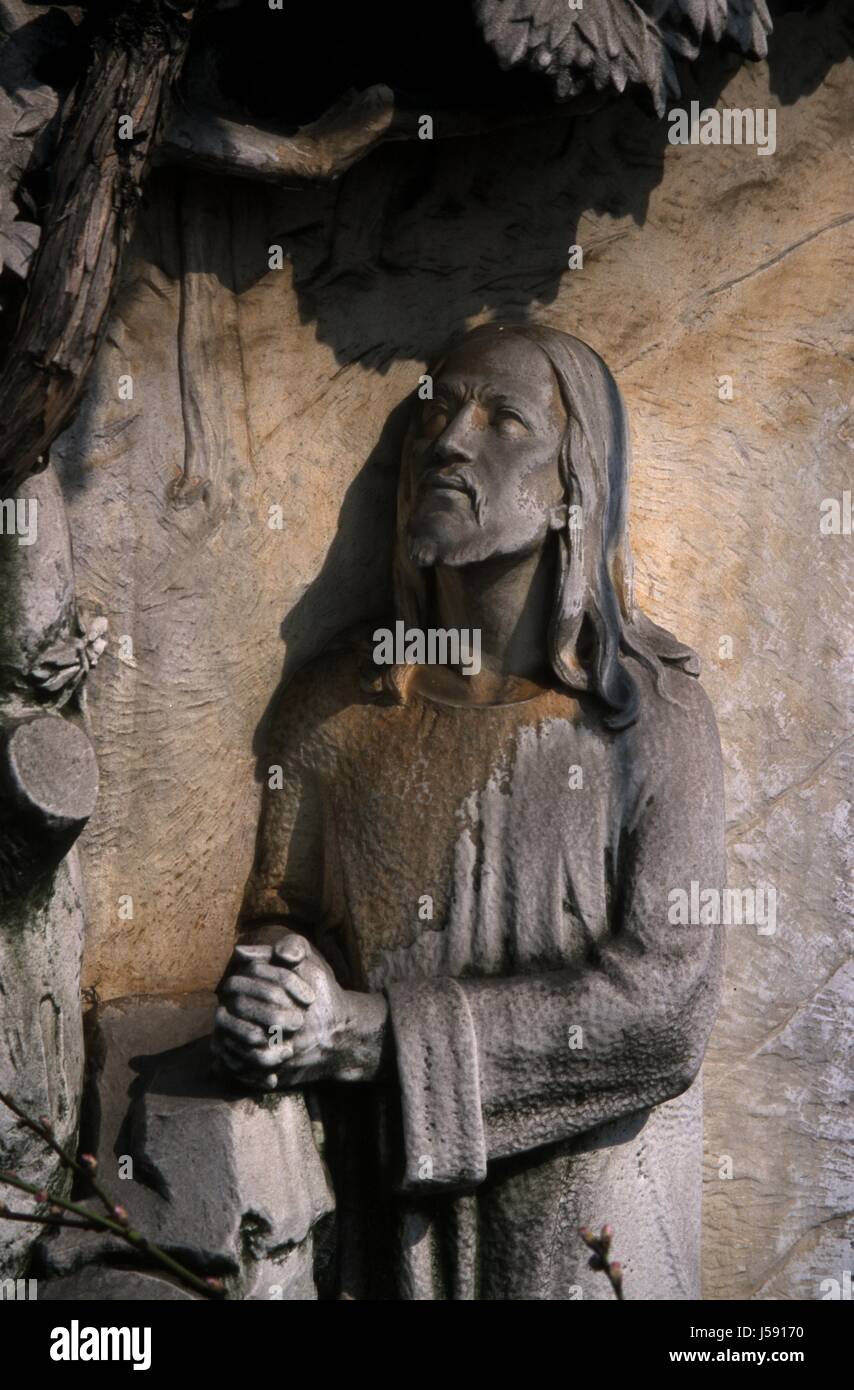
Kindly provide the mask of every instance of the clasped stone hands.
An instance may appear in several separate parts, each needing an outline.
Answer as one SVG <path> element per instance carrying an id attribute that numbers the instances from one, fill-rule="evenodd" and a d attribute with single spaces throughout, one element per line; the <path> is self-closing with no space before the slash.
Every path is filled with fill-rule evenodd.
<path id="1" fill-rule="evenodd" d="M 254 1089 L 270 1090 L 306 1084 L 317 1080 L 359 1081 L 376 1079 L 383 1065 L 389 1017 L 385 996 L 342 989 L 326 961 L 303 936 L 285 931 L 274 945 L 237 945 L 225 979 L 219 990 L 220 1003 L 215 1020 L 213 1051 L 219 1062 L 238 1080 Z"/>

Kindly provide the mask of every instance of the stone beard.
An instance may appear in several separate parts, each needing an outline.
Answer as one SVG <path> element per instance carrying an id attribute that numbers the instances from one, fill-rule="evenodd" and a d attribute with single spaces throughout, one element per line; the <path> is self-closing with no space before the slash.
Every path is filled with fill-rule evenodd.
<path id="1" fill-rule="evenodd" d="M 274 942 L 287 928 L 307 938 L 350 1001 L 370 1000 L 377 1019 L 388 1018 L 382 1062 L 362 1071 L 315 1070 L 338 1209 L 338 1243 L 331 1296 L 401 1299 L 612 1299 L 605 1276 L 593 1272 L 577 1228 L 610 1222 L 630 1299 L 698 1298 L 701 1135 L 700 1066 L 719 1000 L 723 950 L 719 926 L 669 921 L 670 893 L 725 883 L 723 789 L 718 731 L 691 652 L 632 607 L 624 533 L 628 445 L 622 401 L 604 363 L 579 341 L 549 330 L 489 327 L 467 334 L 433 369 L 436 397 L 416 410 L 401 469 L 396 589 L 398 622 L 482 630 L 484 671 L 467 679 L 410 665 L 392 680 L 365 681 L 365 653 L 358 649 L 321 657 L 290 682 L 273 729 L 269 760 L 283 767 L 283 786 L 266 794 L 256 866 L 246 894 L 243 941 Z M 568 509 L 582 503 L 584 542 L 568 526 Z M 278 1069 L 278 1084 L 299 1084 L 293 1061 Z M 228 1009 L 239 1016 L 239 981 Z"/>

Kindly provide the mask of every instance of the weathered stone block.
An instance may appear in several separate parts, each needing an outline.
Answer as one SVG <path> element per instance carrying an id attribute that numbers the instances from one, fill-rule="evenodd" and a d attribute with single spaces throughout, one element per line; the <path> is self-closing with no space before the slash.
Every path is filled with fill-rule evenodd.
<path id="1" fill-rule="evenodd" d="M 312 1269 L 312 1231 L 333 1209 L 333 1198 L 305 1099 L 296 1092 L 257 1097 L 243 1095 L 213 1072 L 207 1036 L 216 1004 L 213 994 L 117 1000 L 98 1008 L 90 1035 L 90 1065 L 83 1133 L 96 1154 L 100 1181 L 128 1212 L 132 1226 L 198 1273 L 224 1277 L 231 1297 L 301 1299 L 316 1297 Z M 46 1272 L 63 1280 L 97 1261 L 128 1260 L 127 1247 L 112 1236 L 65 1230 L 43 1240 L 41 1256 Z M 115 1297 L 149 1297 L 146 1293 L 125 1293 Z M 73 1290 L 83 1285 L 60 1282 L 59 1287 Z"/>

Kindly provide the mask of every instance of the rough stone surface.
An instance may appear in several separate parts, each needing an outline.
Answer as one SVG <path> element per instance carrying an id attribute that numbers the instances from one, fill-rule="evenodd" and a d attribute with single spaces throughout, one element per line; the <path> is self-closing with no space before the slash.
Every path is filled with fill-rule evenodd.
<path id="1" fill-rule="evenodd" d="M 211 1074 L 208 1038 L 216 1001 L 212 995 L 195 995 L 114 1001 L 98 1008 L 89 1040 L 89 1072 L 81 1142 L 97 1156 L 100 1181 L 128 1211 L 132 1226 L 196 1271 L 225 1277 L 232 1297 L 300 1299 L 314 1297 L 312 1230 L 332 1208 L 331 1193 L 302 1095 L 282 1094 L 260 1100 L 239 1094 Z M 94 1259 L 128 1256 L 127 1247 L 108 1236 L 66 1230 L 44 1239 L 41 1262 L 47 1273 L 63 1278 L 89 1266 Z M 113 1295 L 117 1297 L 149 1297 L 142 1292 Z"/>
<path id="2" fill-rule="evenodd" d="M 729 984 L 706 1066 L 705 1297 L 819 1298 L 819 1282 L 850 1266 L 852 1184 L 844 1149 L 850 979 L 845 857 L 848 807 L 845 634 L 850 618 L 850 536 L 819 533 L 820 503 L 850 487 L 854 375 L 845 342 L 854 215 L 850 206 L 851 66 L 838 3 L 810 16 L 780 16 L 767 62 L 729 77 L 725 59 L 712 59 L 684 101 L 777 109 L 777 153 L 760 158 L 752 147 L 667 146 L 665 129 L 626 98 L 599 113 L 481 139 L 383 148 L 331 188 L 288 192 L 164 173 L 152 185 L 124 290 L 82 416 L 57 449 L 72 523 L 80 589 L 86 605 L 134 644 L 105 657 L 91 706 L 104 791 L 84 842 L 91 909 L 86 980 L 103 995 L 210 988 L 224 966 L 253 849 L 260 782 L 254 765 L 260 730 L 279 677 L 317 653 L 334 631 L 377 609 L 386 585 L 398 403 L 414 386 L 427 358 L 451 332 L 480 317 L 527 314 L 586 339 L 609 361 L 626 396 L 635 436 L 632 523 L 639 600 L 652 617 L 699 649 L 722 736 L 728 783 L 730 883 L 777 887 L 777 932 L 729 931 Z M 267 270 L 270 245 L 284 246 L 286 270 Z M 573 243 L 584 247 L 584 270 L 565 270 Z M 118 377 L 133 373 L 134 400 L 119 400 Z M 118 918 L 118 895 L 133 895 L 133 921 Z M 733 400 L 721 400 L 719 377 L 732 376 Z"/>
<path id="3" fill-rule="evenodd" d="M 10 907 L 0 909 L 0 1089 L 8 1093 L 31 1117 L 50 1119 L 59 1143 L 74 1146 L 83 1073 L 83 1042 L 80 996 L 80 963 L 83 945 L 83 893 L 77 852 L 73 849 L 47 883 L 41 883 Z M 60 1194 L 65 1186 L 65 1176 L 58 1160 L 40 1139 L 21 1127 L 0 1105 L 0 1166 L 14 1171 L 25 1180 Z M 6 1278 L 23 1272 L 27 1247 L 41 1228 L 0 1222 L 0 1272 Z M 10 1195 L 5 1189 L 4 1197 L 15 1210 L 35 1210 L 26 1194 Z"/>
<path id="4" fill-rule="evenodd" d="M 76 623 L 70 543 L 57 479 L 50 470 L 27 481 L 19 496 L 36 518 L 32 545 L 19 545 L 20 534 L 0 534 L 0 1086 L 31 1118 L 49 1118 L 59 1143 L 74 1145 L 83 1069 L 83 1040 L 80 976 L 83 943 L 84 899 L 77 853 L 70 847 L 92 807 L 97 787 L 97 768 L 79 704 L 72 721 L 57 714 L 51 698 L 40 701 L 28 678 L 34 661 L 47 644 L 67 640 Z M 22 1179 L 58 1194 L 67 1180 L 56 1156 L 0 1104 L 0 1167 L 14 1170 Z M 23 1271 L 27 1249 L 40 1227 L 0 1222 L 0 1275 L 8 1278 Z M 35 1209 L 28 1195 L 16 1192 L 9 1204 L 18 1212 Z"/>
<path id="5" fill-rule="evenodd" d="M 87 1266 L 77 1273 L 40 1284 L 38 1292 L 39 1301 L 83 1301 L 94 1302 L 117 1301 L 202 1301 L 202 1296 L 171 1282 L 167 1278 L 143 1272 L 117 1268 Z"/>

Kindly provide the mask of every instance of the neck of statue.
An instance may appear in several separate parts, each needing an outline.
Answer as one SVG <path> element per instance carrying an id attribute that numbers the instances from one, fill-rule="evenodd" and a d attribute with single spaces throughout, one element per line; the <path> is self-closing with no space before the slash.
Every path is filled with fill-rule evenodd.
<path id="1" fill-rule="evenodd" d="M 554 547 L 545 545 L 529 554 L 496 558 L 475 564 L 453 568 L 437 566 L 435 572 L 435 601 L 437 625 L 443 628 L 463 628 L 479 630 L 481 635 L 481 685 L 514 677 L 532 681 L 544 677 L 548 670 L 547 619 L 554 602 Z"/>

